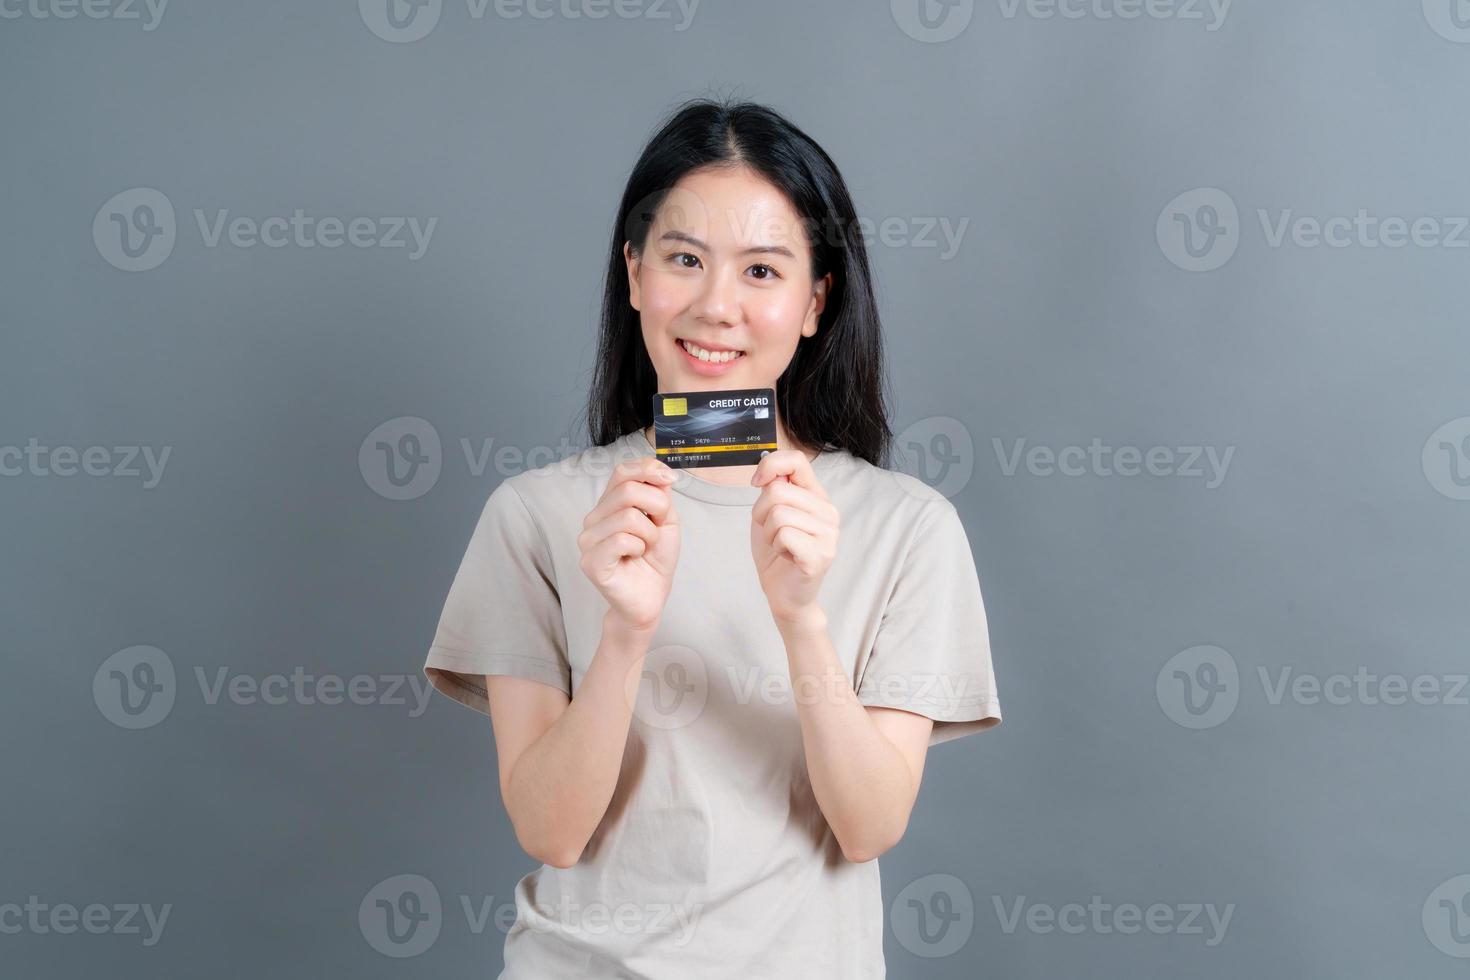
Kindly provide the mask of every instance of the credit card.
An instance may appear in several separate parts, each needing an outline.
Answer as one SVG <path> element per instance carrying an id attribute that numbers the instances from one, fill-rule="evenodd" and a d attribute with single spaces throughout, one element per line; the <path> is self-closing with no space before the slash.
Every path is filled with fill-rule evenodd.
<path id="1" fill-rule="evenodd" d="M 657 393 L 653 402 L 656 456 L 668 466 L 676 468 L 753 465 L 778 448 L 776 433 L 776 400 L 774 388 Z"/>

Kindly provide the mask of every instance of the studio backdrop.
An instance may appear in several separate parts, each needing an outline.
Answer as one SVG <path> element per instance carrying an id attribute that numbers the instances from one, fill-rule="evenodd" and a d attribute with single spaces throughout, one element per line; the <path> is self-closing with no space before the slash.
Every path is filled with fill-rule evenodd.
<path id="1" fill-rule="evenodd" d="M 1470 815 L 1465 594 L 1470 583 L 1470 229 L 1463 95 L 1470 83 L 1470 8 L 1461 0 L 944 0 L 791 3 L 720 0 L 253 0 L 0 0 L 0 610 L 3 622 L 0 974 L 18 977 L 489 977 L 498 972 L 516 879 L 532 869 L 501 804 L 489 721 L 431 692 L 421 669 L 448 588 L 487 496 L 506 478 L 581 451 L 605 258 L 623 180 L 656 123 L 686 97 L 743 97 L 778 109 L 830 151 L 852 190 L 878 285 L 901 467 L 945 494 L 963 517 L 983 587 L 1004 724 L 932 749 L 908 833 L 881 861 L 890 977 L 1459 977 L 1470 957 Z"/>

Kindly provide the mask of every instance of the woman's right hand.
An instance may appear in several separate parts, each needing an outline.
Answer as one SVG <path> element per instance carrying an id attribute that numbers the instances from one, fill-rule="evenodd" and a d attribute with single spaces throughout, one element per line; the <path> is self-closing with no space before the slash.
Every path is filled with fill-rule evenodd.
<path id="1" fill-rule="evenodd" d="M 670 590 L 680 547 L 680 529 L 671 489 L 677 474 L 655 456 L 644 456 L 618 464 L 597 504 L 587 515 L 578 541 L 582 571 L 610 604 L 610 613 L 632 630 L 650 630 L 657 626 Z"/>

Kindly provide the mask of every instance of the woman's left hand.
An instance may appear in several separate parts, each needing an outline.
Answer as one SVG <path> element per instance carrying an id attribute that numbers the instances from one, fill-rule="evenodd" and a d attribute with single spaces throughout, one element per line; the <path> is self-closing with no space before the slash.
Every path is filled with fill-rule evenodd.
<path id="1" fill-rule="evenodd" d="M 817 596 L 822 580 L 836 553 L 840 514 L 816 478 L 809 460 L 798 450 L 778 450 L 760 459 L 751 483 L 763 490 L 752 509 L 751 540 L 752 552 L 759 579 L 776 621 L 797 621 L 817 608 Z"/>

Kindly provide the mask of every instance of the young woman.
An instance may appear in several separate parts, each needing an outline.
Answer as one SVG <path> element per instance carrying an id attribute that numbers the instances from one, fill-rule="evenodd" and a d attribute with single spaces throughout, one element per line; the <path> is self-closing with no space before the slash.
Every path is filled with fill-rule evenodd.
<path id="1" fill-rule="evenodd" d="M 501 980 L 885 977 L 878 856 L 901 839 L 917 796 L 928 746 L 991 727 L 1001 721 L 979 581 L 964 529 L 951 502 L 918 479 L 882 468 L 891 436 L 884 401 L 880 324 L 854 207 L 835 165 L 815 141 L 764 106 L 697 101 L 681 106 L 649 142 L 627 181 L 611 246 L 597 365 L 587 418 L 594 448 L 503 481 L 490 495 L 447 599 L 424 669 L 437 690 L 491 717 L 503 799 L 520 845 L 543 865 L 519 880 Z M 655 392 L 775 388 L 779 447 L 754 465 L 673 470 L 656 457 L 651 421 Z"/>

